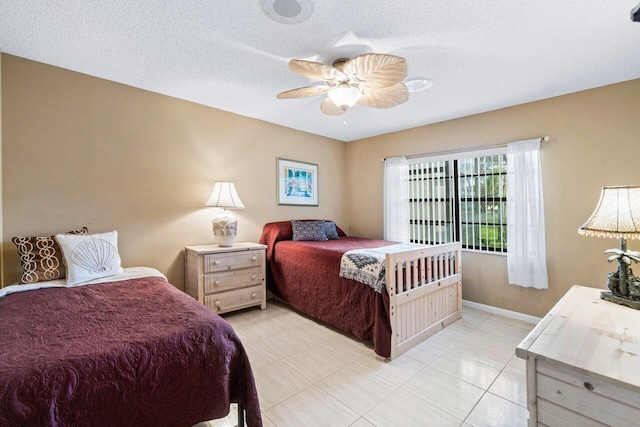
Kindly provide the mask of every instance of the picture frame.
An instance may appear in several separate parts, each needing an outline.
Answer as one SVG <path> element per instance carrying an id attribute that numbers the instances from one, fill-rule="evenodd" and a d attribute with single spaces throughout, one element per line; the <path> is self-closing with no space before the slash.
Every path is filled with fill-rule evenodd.
<path id="1" fill-rule="evenodd" d="M 310 163 L 281 158 L 277 158 L 277 205 L 283 205 L 306 206 L 318 206 L 318 165 Z"/>

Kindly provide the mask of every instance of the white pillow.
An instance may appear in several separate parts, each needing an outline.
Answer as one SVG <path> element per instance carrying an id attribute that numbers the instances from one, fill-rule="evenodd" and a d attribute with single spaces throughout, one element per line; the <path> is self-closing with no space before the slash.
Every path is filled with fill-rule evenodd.
<path id="1" fill-rule="evenodd" d="M 56 235 L 56 239 L 62 250 L 65 264 L 67 268 L 67 274 L 66 285 L 70 286 L 99 278 L 115 275 L 123 272 L 121 265 L 121 261 L 117 247 L 117 231 L 113 231 L 108 233 L 89 235 L 76 235 L 60 234 Z"/>

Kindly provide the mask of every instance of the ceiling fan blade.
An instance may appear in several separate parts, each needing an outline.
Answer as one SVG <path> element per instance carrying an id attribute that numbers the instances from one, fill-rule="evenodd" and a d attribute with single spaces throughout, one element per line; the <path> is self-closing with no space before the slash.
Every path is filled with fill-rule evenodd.
<path id="1" fill-rule="evenodd" d="M 277 99 L 291 99 L 309 97 L 320 95 L 325 93 L 331 88 L 328 86 L 323 86 L 319 85 L 317 86 L 309 86 L 295 89 L 279 93 L 277 96 Z"/>
<path id="2" fill-rule="evenodd" d="M 329 115 L 341 115 L 345 113 L 345 111 L 341 108 L 335 105 L 331 99 L 327 98 L 321 103 L 321 110 L 324 114 Z"/>
<path id="3" fill-rule="evenodd" d="M 365 85 L 371 88 L 377 88 L 388 87 L 396 84 L 406 78 L 407 74 L 407 64 L 405 59 L 394 55 L 370 53 L 358 56 L 346 62 L 343 69 L 344 73 L 350 76 L 354 76 L 356 80 L 365 82 Z"/>
<path id="4" fill-rule="evenodd" d="M 409 92 L 403 83 L 399 83 L 392 86 L 366 90 L 360 98 L 357 103 L 368 107 L 384 109 L 394 107 L 403 103 L 409 99 Z"/>
<path id="5" fill-rule="evenodd" d="M 330 81 L 338 81 L 347 80 L 347 76 L 342 72 L 332 67 L 316 62 L 295 59 L 289 60 L 289 67 L 293 72 L 312 79 Z"/>

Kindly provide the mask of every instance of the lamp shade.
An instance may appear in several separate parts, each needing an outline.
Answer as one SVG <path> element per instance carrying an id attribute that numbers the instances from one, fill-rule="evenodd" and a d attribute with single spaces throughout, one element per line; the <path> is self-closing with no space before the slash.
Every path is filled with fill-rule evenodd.
<path id="1" fill-rule="evenodd" d="M 225 181 L 216 181 L 214 187 L 214 188 L 209 198 L 205 204 L 206 207 L 218 207 L 234 209 L 240 209 L 245 208 L 236 191 L 234 183 Z"/>
<path id="2" fill-rule="evenodd" d="M 594 211 L 589 218 L 578 230 L 579 234 L 603 237 L 631 239 L 640 238 L 640 186 L 613 186 L 602 188 L 600 199 Z"/>
<path id="3" fill-rule="evenodd" d="M 346 110 L 352 107 L 358 100 L 360 96 L 360 92 L 357 88 L 349 86 L 339 86 L 329 90 L 327 95 L 332 101 L 336 106 Z"/>

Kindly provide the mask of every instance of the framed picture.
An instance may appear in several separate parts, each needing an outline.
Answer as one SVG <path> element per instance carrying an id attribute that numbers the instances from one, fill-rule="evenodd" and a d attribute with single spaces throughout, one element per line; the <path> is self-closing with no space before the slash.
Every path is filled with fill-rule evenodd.
<path id="1" fill-rule="evenodd" d="M 279 158 L 277 158 L 277 205 L 291 205 L 318 206 L 318 165 Z"/>

